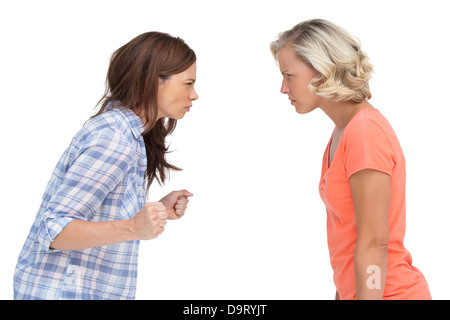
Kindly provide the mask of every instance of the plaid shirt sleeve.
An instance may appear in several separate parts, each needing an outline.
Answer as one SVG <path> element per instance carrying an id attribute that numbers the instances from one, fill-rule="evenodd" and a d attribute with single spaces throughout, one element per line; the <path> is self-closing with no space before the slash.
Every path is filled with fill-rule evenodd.
<path id="1" fill-rule="evenodd" d="M 73 142 L 73 161 L 60 168 L 63 178 L 48 203 L 37 233 L 38 240 L 45 250 L 54 250 L 49 248 L 50 244 L 63 229 L 72 221 L 76 219 L 89 221 L 100 206 L 110 191 L 114 189 L 125 176 L 133 160 L 131 157 L 132 149 L 126 137 L 112 128 L 106 128 L 92 133 L 81 141 L 74 138 Z"/>
<path id="2" fill-rule="evenodd" d="M 145 129 L 143 122 L 131 109 L 119 108 L 109 109 L 89 121 L 76 134 L 55 167 L 49 180 L 36 216 L 19 256 L 14 273 L 14 299 L 134 299 L 136 293 L 139 241 L 129 241 L 79 250 L 52 250 L 49 246 L 71 221 L 75 219 L 94 222 L 127 219 L 131 218 L 145 205 L 145 174 L 147 167 L 146 149 L 142 134 Z"/>

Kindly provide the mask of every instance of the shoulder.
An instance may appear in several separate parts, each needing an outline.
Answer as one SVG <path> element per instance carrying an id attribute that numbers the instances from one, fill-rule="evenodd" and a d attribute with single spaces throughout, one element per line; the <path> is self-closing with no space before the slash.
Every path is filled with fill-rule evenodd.
<path id="1" fill-rule="evenodd" d="M 365 108 L 359 112 L 350 122 L 345 131 L 343 138 L 346 142 L 351 142 L 364 144 L 377 142 L 378 143 L 386 143 L 391 144 L 395 134 L 391 126 L 387 120 L 378 109 L 372 108 Z"/>
<path id="2" fill-rule="evenodd" d="M 110 137 L 132 144 L 133 138 L 133 134 L 125 116 L 120 110 L 113 109 L 104 112 L 88 120 L 80 131 L 76 135 L 76 139 L 81 142 L 86 142 L 98 139 L 106 139 Z"/>
<path id="3" fill-rule="evenodd" d="M 352 133 L 363 132 L 374 130 L 379 130 L 386 125 L 387 121 L 384 117 L 379 110 L 372 108 L 364 108 L 358 112 L 350 122 L 347 127 L 347 131 Z"/>
<path id="4" fill-rule="evenodd" d="M 110 149 L 114 152 L 124 152 L 129 153 L 133 145 L 131 142 L 132 134 L 130 130 L 124 123 L 125 119 L 120 113 L 113 110 L 102 113 L 87 121 L 74 137 L 72 144 L 77 146 L 80 152 L 84 149 L 95 147 Z"/>
<path id="5" fill-rule="evenodd" d="M 349 176 L 359 170 L 367 168 L 375 169 L 386 173 L 391 174 L 394 164 L 398 162 L 398 158 L 401 153 L 397 139 L 389 123 L 383 115 L 376 109 L 367 108 L 358 113 L 351 121 L 348 125 L 342 138 L 344 146 L 343 148 L 344 158 Z"/>

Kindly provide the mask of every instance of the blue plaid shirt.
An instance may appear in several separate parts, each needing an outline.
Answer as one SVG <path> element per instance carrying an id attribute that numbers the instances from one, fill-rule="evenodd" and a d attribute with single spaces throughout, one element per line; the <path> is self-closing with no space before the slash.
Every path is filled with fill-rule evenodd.
<path id="1" fill-rule="evenodd" d="M 88 121 L 82 129 L 77 133 L 59 161 L 50 179 L 43 197 L 41 205 L 19 257 L 14 276 L 14 299 L 135 299 L 139 241 L 131 241 L 76 251 L 55 250 L 48 247 L 61 231 L 74 219 L 89 221 L 108 221 L 132 218 L 143 206 L 146 198 L 145 185 L 145 173 L 147 162 L 144 142 L 141 134 L 145 128 L 142 121 L 133 111 L 124 108 L 112 109 L 108 106 L 105 112 Z"/>

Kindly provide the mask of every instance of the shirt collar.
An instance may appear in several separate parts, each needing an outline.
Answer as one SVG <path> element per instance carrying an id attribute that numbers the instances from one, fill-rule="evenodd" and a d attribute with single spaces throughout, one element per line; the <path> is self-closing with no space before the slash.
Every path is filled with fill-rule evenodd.
<path id="1" fill-rule="evenodd" d="M 121 108 L 120 110 L 123 112 L 126 118 L 130 124 L 134 137 L 137 139 L 142 136 L 142 134 L 146 128 L 141 118 L 135 114 L 135 112 L 127 108 Z"/>
<path id="2" fill-rule="evenodd" d="M 125 117 L 129 123 L 133 134 L 136 139 L 139 139 L 146 128 L 141 118 L 135 114 L 135 112 L 130 109 L 123 106 L 114 107 L 116 103 L 108 103 L 108 104 L 105 109 L 108 110 L 115 109 L 120 110 L 120 111 Z"/>

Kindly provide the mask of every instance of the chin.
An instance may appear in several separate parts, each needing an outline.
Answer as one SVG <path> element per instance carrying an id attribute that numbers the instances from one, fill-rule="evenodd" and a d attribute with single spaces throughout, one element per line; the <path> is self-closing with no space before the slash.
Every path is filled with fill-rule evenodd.
<path id="1" fill-rule="evenodd" d="M 181 113 L 179 114 L 175 114 L 167 115 L 166 118 L 169 119 L 175 120 L 179 120 L 183 118 L 184 118 L 185 114 L 186 113 Z"/>
<path id="2" fill-rule="evenodd" d="M 295 109 L 297 113 L 301 114 L 305 114 L 309 113 L 315 109 L 314 107 L 298 106 L 296 106 Z"/>
<path id="3" fill-rule="evenodd" d="M 181 114 L 183 115 L 170 116 L 169 118 L 175 120 L 179 120 L 183 118 L 184 118 L 185 114 Z"/>

